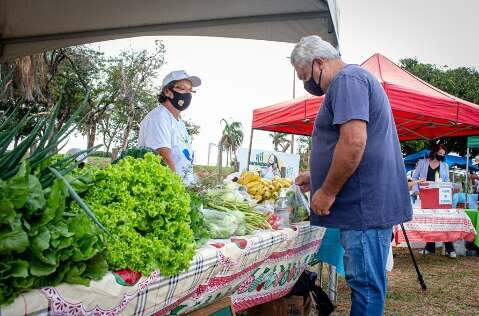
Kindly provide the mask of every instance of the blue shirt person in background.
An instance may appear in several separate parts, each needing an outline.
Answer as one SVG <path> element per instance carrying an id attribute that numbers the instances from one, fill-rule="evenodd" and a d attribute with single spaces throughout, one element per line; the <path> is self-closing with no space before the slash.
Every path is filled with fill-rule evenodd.
<path id="1" fill-rule="evenodd" d="M 326 95 L 315 122 L 312 138 L 312 148 L 310 164 L 310 173 L 303 174 L 296 179 L 296 183 L 312 193 L 311 207 L 313 211 L 311 223 L 315 225 L 340 229 L 341 244 L 345 250 L 344 264 L 347 281 L 352 290 L 351 315 L 383 315 L 386 292 L 386 265 L 390 244 L 393 225 L 412 220 L 412 211 L 405 169 L 396 128 L 388 98 L 383 88 L 375 77 L 357 65 L 349 65 L 343 62 L 337 50 L 318 36 L 308 36 L 301 39 L 292 52 L 291 61 L 308 92 L 314 95 Z"/>
<path id="2" fill-rule="evenodd" d="M 438 144 L 433 146 L 429 154 L 429 158 L 422 159 L 418 161 L 413 177 L 416 180 L 436 181 L 436 177 L 443 182 L 449 182 L 449 167 L 445 160 L 447 149 L 444 145 Z M 445 242 L 446 255 L 451 258 L 456 258 L 457 256 L 452 242 Z M 425 248 L 420 253 L 424 255 L 433 254 L 435 253 L 435 242 L 427 242 Z M 418 190 L 417 185 L 415 190 Z"/>

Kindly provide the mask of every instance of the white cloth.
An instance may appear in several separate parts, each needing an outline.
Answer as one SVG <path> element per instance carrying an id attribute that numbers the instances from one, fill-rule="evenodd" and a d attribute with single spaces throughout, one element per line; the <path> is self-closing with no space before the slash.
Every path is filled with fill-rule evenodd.
<path id="1" fill-rule="evenodd" d="M 393 268 L 394 264 L 393 254 L 392 249 L 392 245 L 390 245 L 389 252 L 386 265 L 386 271 L 391 272 Z"/>
<path id="2" fill-rule="evenodd" d="M 177 120 L 167 108 L 160 104 L 160 105 L 147 114 L 140 124 L 139 138 L 138 143 L 140 147 L 148 147 L 156 150 L 160 148 L 169 148 L 172 153 L 172 159 L 177 173 L 183 180 L 186 185 L 194 183 L 193 165 L 194 153 L 191 146 L 191 138 L 182 119 Z"/>

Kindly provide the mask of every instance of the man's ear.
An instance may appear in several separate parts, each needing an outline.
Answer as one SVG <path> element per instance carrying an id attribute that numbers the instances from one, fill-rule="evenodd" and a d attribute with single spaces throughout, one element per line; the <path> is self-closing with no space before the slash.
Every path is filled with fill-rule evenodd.
<path id="1" fill-rule="evenodd" d="M 319 69 L 322 69 L 324 62 L 324 60 L 319 58 L 315 58 L 313 61 L 313 63 L 315 63 Z"/>

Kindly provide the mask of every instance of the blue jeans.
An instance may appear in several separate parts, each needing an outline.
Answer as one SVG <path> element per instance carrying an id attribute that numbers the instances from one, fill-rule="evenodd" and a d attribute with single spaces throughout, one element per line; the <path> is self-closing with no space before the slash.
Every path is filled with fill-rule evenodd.
<path id="1" fill-rule="evenodd" d="M 387 288 L 386 265 L 389 252 L 392 230 L 392 226 L 391 228 L 360 230 L 349 230 L 341 229 L 341 244 L 345 250 L 344 259 L 344 264 L 346 275 L 346 280 L 352 291 L 351 297 L 352 303 L 350 316 L 370 316 L 383 315 Z"/>

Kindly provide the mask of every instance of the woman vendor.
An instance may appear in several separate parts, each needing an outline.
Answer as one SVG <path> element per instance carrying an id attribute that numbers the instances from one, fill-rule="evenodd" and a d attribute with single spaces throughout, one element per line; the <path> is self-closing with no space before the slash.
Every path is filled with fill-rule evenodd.
<path id="1" fill-rule="evenodd" d="M 449 182 L 449 167 L 445 160 L 447 148 L 443 144 L 439 144 L 432 147 L 428 158 L 425 158 L 418 161 L 413 177 L 414 180 L 424 180 L 434 182 L 440 181 L 445 182 Z M 456 253 L 452 242 L 445 242 L 446 253 L 449 258 L 456 258 Z M 425 255 L 435 253 L 435 242 L 427 242 L 425 248 L 420 252 Z"/>

